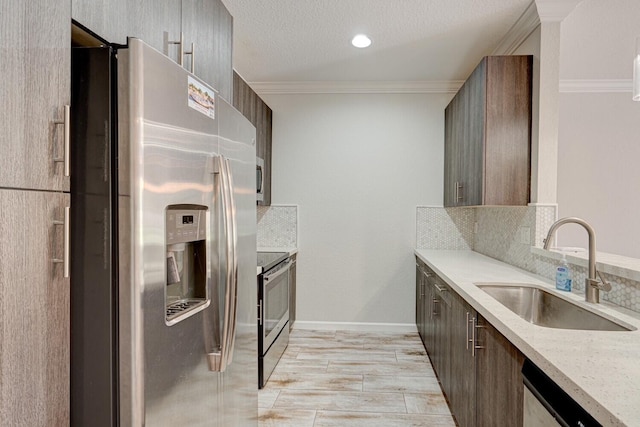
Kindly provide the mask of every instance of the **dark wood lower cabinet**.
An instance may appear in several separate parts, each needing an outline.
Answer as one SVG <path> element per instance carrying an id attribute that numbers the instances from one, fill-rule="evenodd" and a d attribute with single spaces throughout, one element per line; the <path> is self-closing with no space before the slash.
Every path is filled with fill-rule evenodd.
<path id="1" fill-rule="evenodd" d="M 446 392 L 453 413 L 460 426 L 475 426 L 476 422 L 476 358 L 471 348 L 473 320 L 476 315 L 475 310 L 460 297 L 454 295 L 452 302 L 452 312 L 450 336 L 451 346 L 451 368 L 453 375 L 451 386 Z"/>
<path id="2" fill-rule="evenodd" d="M 476 408 L 477 426 L 513 426 L 517 427 L 523 425 L 523 402 L 524 396 L 522 372 L 521 372 L 525 356 L 491 325 L 478 315 L 478 323 L 481 327 L 478 334 L 479 338 L 478 342 L 483 348 L 477 350 L 476 383 Z"/>
<path id="3" fill-rule="evenodd" d="M 416 323 L 424 344 L 448 401 L 452 413 L 460 427 L 502 426 L 523 427 L 523 381 L 521 371 L 525 356 L 498 331 L 475 311 L 465 300 L 453 291 L 417 258 L 416 279 Z"/>

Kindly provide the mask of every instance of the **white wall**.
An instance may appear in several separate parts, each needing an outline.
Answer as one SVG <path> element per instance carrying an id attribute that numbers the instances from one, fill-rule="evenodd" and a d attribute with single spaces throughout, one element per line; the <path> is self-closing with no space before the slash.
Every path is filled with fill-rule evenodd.
<path id="1" fill-rule="evenodd" d="M 640 258 L 640 158 L 640 103 L 631 102 L 631 93 L 560 93 L 558 191 L 559 216 L 582 216 L 595 227 L 599 251 Z M 630 80 L 632 75 L 632 62 L 635 37 L 640 35 L 640 0 L 585 0 L 562 22 L 560 69 L 561 82 L 574 80 L 606 83 L 612 79 Z M 559 244 L 566 246 L 586 246 L 586 233 L 578 227 L 565 228 L 559 232 Z"/>
<path id="2" fill-rule="evenodd" d="M 415 214 L 417 205 L 442 205 L 444 110 L 452 95 L 398 94 L 313 94 L 309 95 L 263 95 L 273 111 L 273 186 L 272 203 L 277 204 L 295 203 L 299 205 L 299 236 L 297 317 L 299 321 L 316 321 L 414 324 L 414 280 Z"/>

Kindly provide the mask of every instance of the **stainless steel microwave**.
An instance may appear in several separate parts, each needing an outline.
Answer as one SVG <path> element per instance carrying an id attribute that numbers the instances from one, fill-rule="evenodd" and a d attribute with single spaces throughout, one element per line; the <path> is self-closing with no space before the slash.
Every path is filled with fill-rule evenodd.
<path id="1" fill-rule="evenodd" d="M 264 190 L 263 186 L 264 180 L 263 178 L 264 174 L 264 159 L 260 158 L 261 157 L 256 157 L 256 186 L 257 192 L 256 190 L 257 199 L 256 197 L 257 202 L 262 202 L 264 199 Z"/>

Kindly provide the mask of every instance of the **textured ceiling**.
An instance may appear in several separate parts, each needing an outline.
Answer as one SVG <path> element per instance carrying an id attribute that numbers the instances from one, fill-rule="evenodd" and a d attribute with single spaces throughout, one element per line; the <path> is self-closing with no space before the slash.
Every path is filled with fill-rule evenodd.
<path id="1" fill-rule="evenodd" d="M 531 0 L 222 0 L 234 18 L 234 68 L 249 82 L 426 81 L 465 80 L 482 56 L 490 54 L 500 40 L 526 9 Z M 349 42 L 353 35 L 363 32 L 373 39 L 373 46 L 363 50 L 352 47 Z"/>

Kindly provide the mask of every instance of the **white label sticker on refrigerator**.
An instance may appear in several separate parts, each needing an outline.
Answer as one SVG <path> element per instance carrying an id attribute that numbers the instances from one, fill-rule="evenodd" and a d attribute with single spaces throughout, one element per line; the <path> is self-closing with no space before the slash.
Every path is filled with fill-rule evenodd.
<path id="1" fill-rule="evenodd" d="M 188 106 L 215 120 L 215 93 L 209 88 L 190 76 L 188 76 Z"/>

